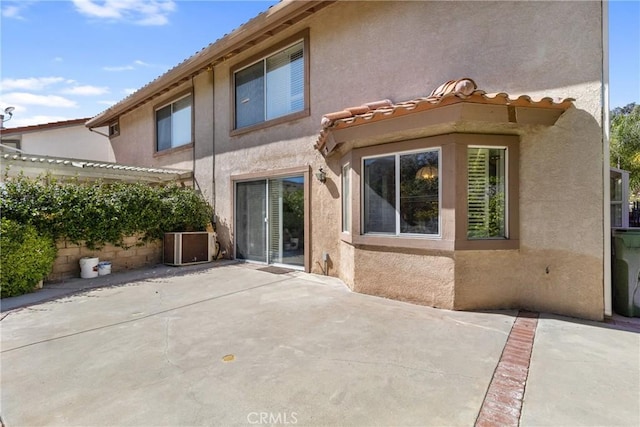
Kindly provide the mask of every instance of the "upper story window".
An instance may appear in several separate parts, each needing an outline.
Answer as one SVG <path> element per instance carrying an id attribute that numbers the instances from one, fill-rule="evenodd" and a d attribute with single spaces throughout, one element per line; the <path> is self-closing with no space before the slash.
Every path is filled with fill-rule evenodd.
<path id="1" fill-rule="evenodd" d="M 440 192 L 439 165 L 440 149 L 436 148 L 423 151 L 393 154 L 367 158 L 363 158 L 363 230 L 364 234 L 419 235 L 439 235 L 440 204 L 439 199 Z"/>
<path id="2" fill-rule="evenodd" d="M 189 94 L 169 104 L 156 109 L 156 151 L 162 151 L 192 143 L 192 95 Z"/>
<path id="3" fill-rule="evenodd" d="M 110 138 L 111 137 L 118 136 L 120 132 L 119 127 L 119 122 L 116 121 L 116 122 L 111 123 L 109 126 L 108 133 Z"/>
<path id="4" fill-rule="evenodd" d="M 290 119 L 297 117 L 296 113 L 304 113 L 307 108 L 308 99 L 307 78 L 308 73 L 307 42 L 305 36 L 298 36 L 294 39 L 286 41 L 284 47 L 278 47 L 275 52 L 267 55 L 238 70 L 233 73 L 234 115 L 233 129 L 243 129 L 280 119 Z"/>

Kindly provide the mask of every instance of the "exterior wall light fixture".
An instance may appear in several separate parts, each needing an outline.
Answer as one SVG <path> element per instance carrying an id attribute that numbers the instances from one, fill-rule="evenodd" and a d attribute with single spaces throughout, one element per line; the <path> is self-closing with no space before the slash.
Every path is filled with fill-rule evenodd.
<path id="1" fill-rule="evenodd" d="M 4 129 L 4 123 L 8 121 L 12 118 L 13 114 L 13 111 L 16 109 L 13 107 L 6 107 L 1 115 L 0 113 L 0 129 Z M 5 115 L 8 115 L 8 118 L 5 119 Z"/>
<path id="2" fill-rule="evenodd" d="M 324 183 L 326 182 L 326 178 L 327 174 L 323 169 L 322 167 L 320 168 L 319 168 L 318 172 L 315 173 L 315 175 L 319 182 Z"/>

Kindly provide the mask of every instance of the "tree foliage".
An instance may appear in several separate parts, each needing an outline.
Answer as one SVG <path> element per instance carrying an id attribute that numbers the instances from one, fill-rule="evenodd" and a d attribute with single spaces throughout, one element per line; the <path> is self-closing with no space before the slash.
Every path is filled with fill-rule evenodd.
<path id="1" fill-rule="evenodd" d="M 4 298 L 19 295 L 33 291 L 39 281 L 43 280 L 51 271 L 57 252 L 53 239 L 49 236 L 39 234 L 33 226 L 1 218 L 0 223 L 0 297 Z"/>
<path id="2" fill-rule="evenodd" d="M 630 172 L 630 192 L 638 197 L 640 194 L 640 105 L 632 103 L 623 107 L 619 107 L 613 110 L 611 116 L 611 135 L 610 156 L 611 166 L 619 167 Z"/>
<path id="3" fill-rule="evenodd" d="M 172 184 L 165 186 L 152 186 L 142 183 L 100 183 L 59 182 L 48 177 L 34 180 L 21 176 L 5 182 L 0 201 L 0 216 L 24 224 L 30 224 L 41 234 L 49 235 L 54 239 L 66 238 L 75 243 L 83 242 L 90 248 L 98 248 L 108 243 L 124 247 L 124 237 L 140 234 L 142 241 L 162 238 L 163 233 L 174 231 L 203 231 L 212 218 L 212 209 L 195 191 Z"/>

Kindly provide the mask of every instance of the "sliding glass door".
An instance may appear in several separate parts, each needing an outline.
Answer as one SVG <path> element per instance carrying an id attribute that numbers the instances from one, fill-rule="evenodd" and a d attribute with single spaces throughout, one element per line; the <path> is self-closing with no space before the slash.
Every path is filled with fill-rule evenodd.
<path id="1" fill-rule="evenodd" d="M 304 266 L 304 176 L 293 176 L 289 177 L 236 183 L 236 258 L 290 266 Z"/>
<path id="2" fill-rule="evenodd" d="M 236 258 L 266 262 L 266 235 L 267 225 L 265 220 L 267 216 L 266 195 L 266 181 L 258 181 L 237 183 L 236 192 Z"/>

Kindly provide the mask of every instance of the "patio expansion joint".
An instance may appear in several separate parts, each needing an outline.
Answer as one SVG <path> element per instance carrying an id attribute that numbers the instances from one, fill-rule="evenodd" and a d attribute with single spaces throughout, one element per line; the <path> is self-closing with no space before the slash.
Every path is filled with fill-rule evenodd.
<path id="1" fill-rule="evenodd" d="M 475 427 L 504 426 L 518 427 L 519 425 L 530 361 L 539 314 L 520 310 L 507 339 L 475 423 Z"/>

